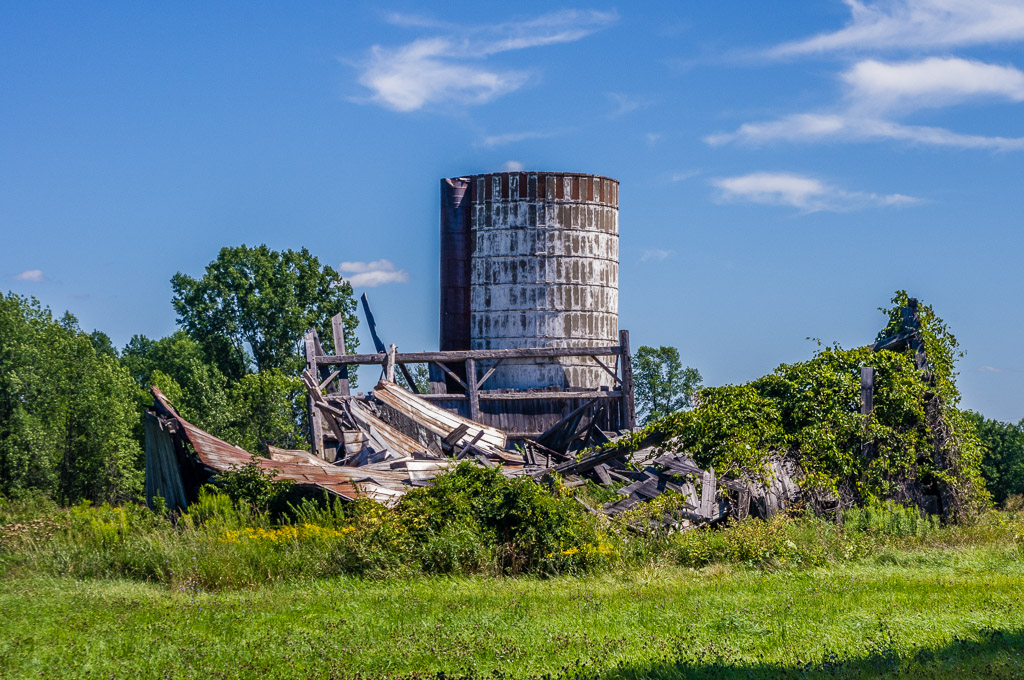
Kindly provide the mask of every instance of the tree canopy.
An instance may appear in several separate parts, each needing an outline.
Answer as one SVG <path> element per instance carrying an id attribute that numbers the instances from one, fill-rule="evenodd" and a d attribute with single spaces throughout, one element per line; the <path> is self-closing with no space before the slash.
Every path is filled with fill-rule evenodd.
<path id="1" fill-rule="evenodd" d="M 698 370 L 690 367 L 683 367 L 677 348 L 668 346 L 653 347 L 641 346 L 632 359 L 633 363 L 634 386 L 637 409 L 642 415 L 642 422 L 645 424 L 691 406 L 692 398 L 701 385 L 702 378 Z"/>
<path id="2" fill-rule="evenodd" d="M 222 248 L 216 259 L 207 265 L 203 277 L 196 279 L 180 272 L 172 277 L 173 303 L 181 328 L 200 345 L 219 370 L 231 380 L 239 380 L 248 372 L 278 369 L 294 375 L 300 367 L 299 343 L 307 329 L 315 328 L 323 339 L 330 338 L 330 318 L 341 312 L 349 351 L 356 347 L 355 330 L 358 322 L 355 314 L 356 304 L 350 284 L 344 281 L 335 269 L 323 264 L 306 249 L 275 251 L 264 245 L 249 247 L 244 245 Z"/>
<path id="3" fill-rule="evenodd" d="M 12 294 L 0 297 L 0 495 L 18 495 L 35 490 L 47 492 L 64 502 L 116 500 L 134 495 L 142 488 L 142 448 L 133 434 L 138 417 L 135 386 L 128 371 L 121 365 L 98 336 L 84 333 L 73 316 L 66 314 L 58 321 L 35 300 Z"/>

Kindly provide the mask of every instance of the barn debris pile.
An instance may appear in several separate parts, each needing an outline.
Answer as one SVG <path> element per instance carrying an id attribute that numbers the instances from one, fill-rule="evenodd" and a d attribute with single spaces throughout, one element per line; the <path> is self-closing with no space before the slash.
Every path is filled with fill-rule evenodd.
<path id="1" fill-rule="evenodd" d="M 634 452 L 616 442 L 617 433 L 605 433 L 596 426 L 602 407 L 594 400 L 576 409 L 535 439 L 511 438 L 501 430 L 453 414 L 387 380 L 381 380 L 368 396 L 328 403 L 314 378 L 307 372 L 305 380 L 312 402 L 339 444 L 333 463 L 306 451 L 271 449 L 267 458 L 256 457 L 201 430 L 182 418 L 159 390 L 153 389 L 154 406 L 147 415 L 147 498 L 163 497 L 169 507 L 184 507 L 215 474 L 237 468 L 253 461 L 312 494 L 326 493 L 347 499 L 366 498 L 393 506 L 409 489 L 430 484 L 434 476 L 465 461 L 499 469 L 507 476 L 525 475 L 545 484 L 557 477 L 568 487 L 580 486 L 588 481 L 619 486 L 620 499 L 588 511 L 614 517 L 670 491 L 680 494 L 683 501 L 651 523 L 679 531 L 731 517 L 769 516 L 800 495 L 788 469 L 780 468 L 772 487 L 733 479 L 717 479 L 713 470 L 703 470 L 683 453 L 662 450 L 656 437 L 651 436 Z"/>

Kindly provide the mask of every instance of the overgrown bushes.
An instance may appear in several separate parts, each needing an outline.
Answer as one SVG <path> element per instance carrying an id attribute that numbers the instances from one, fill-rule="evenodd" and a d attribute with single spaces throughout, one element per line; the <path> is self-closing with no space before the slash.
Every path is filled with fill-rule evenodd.
<path id="1" fill-rule="evenodd" d="M 999 544 L 1019 555 L 1024 536 L 1024 504 L 1010 502 L 1006 511 L 985 513 L 967 524 L 948 526 L 921 517 L 917 510 L 889 504 L 844 513 L 843 525 L 811 516 L 779 515 L 769 520 L 748 519 L 719 529 L 705 528 L 679 534 L 638 534 L 628 528 L 628 518 L 609 520 L 589 515 L 571 495 L 575 490 L 552 489 L 506 479 L 496 472 L 466 465 L 438 478 L 436 486 L 416 491 L 393 510 L 370 501 L 312 503 L 308 499 L 294 506 L 282 521 L 273 521 L 271 513 L 207 487 L 196 502 L 177 518 L 130 504 L 117 507 L 84 503 L 66 510 L 39 496 L 14 501 L 0 500 L 0 573 L 40 573 L 87 578 L 125 577 L 178 587 L 215 589 L 251 587 L 271 581 L 353 575 L 369 578 L 423 574 L 533 574 L 580 573 L 619 567 L 674 564 L 697 568 L 719 563 L 765 569 L 792 569 L 881 555 L 898 549 Z"/>
<path id="2" fill-rule="evenodd" d="M 676 412 L 651 424 L 632 438 L 638 444 L 653 432 L 662 435 L 670 448 L 689 452 L 701 467 L 713 467 L 719 475 L 764 474 L 768 460 L 779 454 L 795 459 L 805 473 L 800 482 L 809 504 L 817 508 L 870 504 L 888 500 L 921 507 L 933 505 L 948 519 L 962 519 L 985 508 L 990 501 L 982 475 L 983 447 L 972 422 L 958 409 L 959 395 L 955 383 L 956 340 L 928 305 L 917 306 L 930 367 L 926 374 L 916 369 L 913 352 L 873 351 L 868 347 L 847 350 L 837 346 L 821 348 L 809 361 L 781 365 L 770 374 L 746 384 L 707 388 L 698 393 L 699 408 Z M 877 369 L 872 416 L 860 414 L 860 369 L 865 366 Z M 901 308 L 909 303 L 905 292 L 899 291 L 886 313 L 889 322 L 880 337 L 900 331 Z M 867 456 L 862 449 L 863 441 L 871 445 Z"/>

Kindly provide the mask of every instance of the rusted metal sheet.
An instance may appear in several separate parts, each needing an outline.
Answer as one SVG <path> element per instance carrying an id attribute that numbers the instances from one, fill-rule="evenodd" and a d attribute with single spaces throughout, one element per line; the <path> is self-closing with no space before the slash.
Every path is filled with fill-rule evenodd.
<path id="1" fill-rule="evenodd" d="M 299 484 L 307 484 L 319 487 L 346 498 L 353 499 L 366 495 L 353 483 L 351 470 L 331 465 L 309 454 L 305 461 L 295 454 L 302 452 L 290 451 L 276 459 L 255 457 L 257 464 L 264 469 L 277 471 L 279 478 L 292 480 Z M 192 446 L 203 465 L 215 471 L 221 472 L 245 465 L 255 459 L 249 452 L 228 443 L 198 428 L 181 417 L 158 388 L 151 388 L 157 407 L 161 414 L 172 418 L 182 430 L 184 436 Z"/>

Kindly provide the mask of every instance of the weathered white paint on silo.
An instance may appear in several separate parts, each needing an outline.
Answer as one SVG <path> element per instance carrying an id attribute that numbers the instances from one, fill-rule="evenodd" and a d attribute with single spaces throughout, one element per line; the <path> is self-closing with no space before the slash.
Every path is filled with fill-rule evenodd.
<path id="1" fill-rule="evenodd" d="M 617 343 L 618 279 L 618 184 L 616 180 L 592 175 L 522 172 L 474 176 L 471 214 L 470 301 L 470 340 L 472 349 L 539 347 L 577 347 L 613 345 Z M 611 376 L 588 358 L 557 361 L 540 360 L 503 363 L 482 389 L 612 386 Z"/>

